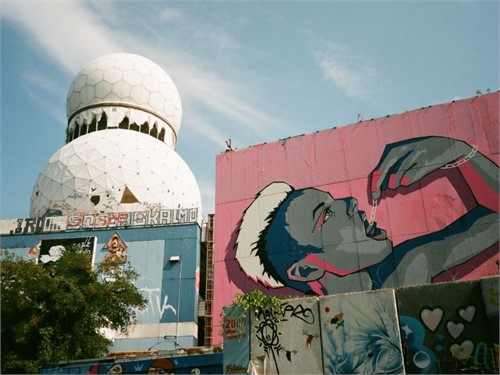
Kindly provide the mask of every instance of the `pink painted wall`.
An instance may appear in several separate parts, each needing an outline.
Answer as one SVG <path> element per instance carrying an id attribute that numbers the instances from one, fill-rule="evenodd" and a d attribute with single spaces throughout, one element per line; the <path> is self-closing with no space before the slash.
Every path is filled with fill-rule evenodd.
<path id="1" fill-rule="evenodd" d="M 369 192 L 369 176 L 379 161 L 386 145 L 408 139 L 430 136 L 442 136 L 461 140 L 478 147 L 479 152 L 498 165 L 499 161 L 499 104 L 500 94 L 496 93 L 415 110 L 396 115 L 358 123 L 336 129 L 330 129 L 235 151 L 229 151 L 218 155 L 216 161 L 216 193 L 214 247 L 214 317 L 218 317 L 223 306 L 231 303 L 235 294 L 258 289 L 270 294 L 299 295 L 303 293 L 289 287 L 268 288 L 248 277 L 242 270 L 235 256 L 234 246 L 240 221 L 245 211 L 254 200 L 257 193 L 272 182 L 285 181 L 296 189 L 313 187 L 331 194 L 334 199 L 354 197 L 358 200 L 358 207 L 369 215 L 371 208 Z M 409 239 L 441 230 L 464 214 L 476 203 L 469 189 L 461 189 L 462 180 L 457 168 L 435 171 L 432 179 L 424 179 L 417 183 L 418 187 L 403 187 L 382 196 L 376 215 L 377 227 L 384 228 L 395 247 Z M 468 261 L 468 266 L 456 267 L 453 273 L 447 271 L 435 278 L 433 282 L 446 281 L 452 278 L 477 278 L 498 273 L 498 241 L 495 247 Z M 219 342 L 220 323 L 214 322 L 214 341 Z M 498 213 L 498 201 L 494 208 Z"/>

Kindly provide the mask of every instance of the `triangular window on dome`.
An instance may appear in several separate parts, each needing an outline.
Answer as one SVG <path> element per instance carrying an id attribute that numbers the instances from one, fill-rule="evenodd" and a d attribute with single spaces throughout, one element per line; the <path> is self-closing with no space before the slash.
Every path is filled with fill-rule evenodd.
<path id="1" fill-rule="evenodd" d="M 139 201 L 132 192 L 126 185 L 120 203 L 124 204 L 125 203 L 139 203 Z"/>

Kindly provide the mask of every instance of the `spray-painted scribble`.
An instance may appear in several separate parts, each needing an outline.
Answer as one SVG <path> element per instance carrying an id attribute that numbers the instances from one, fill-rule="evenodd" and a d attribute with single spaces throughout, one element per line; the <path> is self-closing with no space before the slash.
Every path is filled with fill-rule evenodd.
<path id="1" fill-rule="evenodd" d="M 158 317 L 161 319 L 166 311 L 171 311 L 174 315 L 177 314 L 176 310 L 173 306 L 168 303 L 168 295 L 164 295 L 163 301 L 161 301 L 161 292 L 160 288 L 150 288 L 144 287 L 139 290 L 144 294 L 148 301 L 146 308 L 143 310 L 136 311 L 138 316 L 144 316 L 142 315 Z"/>

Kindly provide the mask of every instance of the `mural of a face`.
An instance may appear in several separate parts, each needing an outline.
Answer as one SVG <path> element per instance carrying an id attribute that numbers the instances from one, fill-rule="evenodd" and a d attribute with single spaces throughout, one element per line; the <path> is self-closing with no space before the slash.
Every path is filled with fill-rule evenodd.
<path id="1" fill-rule="evenodd" d="M 333 185 L 325 191 L 315 188 L 295 189 L 286 182 L 273 182 L 258 192 L 253 201 L 244 211 L 234 242 L 235 256 L 241 268 L 249 278 L 269 288 L 290 287 L 302 292 L 320 295 L 430 283 L 445 271 L 455 274 L 454 267 L 463 266 L 462 275 L 473 270 L 474 266 L 466 263 L 492 246 L 498 246 L 498 166 L 478 151 L 478 147 L 459 140 L 445 137 L 432 136 L 404 140 L 387 145 L 377 166 L 368 174 L 367 185 L 374 210 L 379 199 L 389 198 L 391 190 L 394 199 L 420 191 L 420 200 L 410 200 L 407 209 L 417 208 L 424 215 L 426 195 L 430 193 L 431 199 L 436 199 L 435 183 L 446 180 L 453 185 L 441 186 L 444 192 L 457 191 L 458 205 L 463 204 L 466 210 L 445 226 L 434 232 L 427 230 L 436 224 L 431 221 L 421 224 L 420 230 L 406 228 L 406 241 L 400 241 L 394 249 L 384 230 L 378 228 L 371 215 L 368 221 L 365 212 L 358 209 L 358 201 L 352 197 L 337 199 L 329 193 Z M 429 202 L 428 212 L 447 210 L 452 206 L 442 201 L 438 210 Z M 400 224 L 409 224 L 394 210 L 396 219 L 392 221 L 395 228 Z M 461 174 L 462 180 L 456 174 L 443 172 L 445 168 Z"/>
<path id="2" fill-rule="evenodd" d="M 353 198 L 335 199 L 327 192 L 311 188 L 291 192 L 283 203 L 279 206 L 265 236 L 266 252 L 278 275 L 287 285 L 291 281 L 307 283 L 317 295 L 345 289 L 339 286 L 339 277 L 346 277 L 381 261 L 392 251 L 392 246 L 384 231 L 377 228 L 375 223 L 369 224 L 363 211 L 358 210 L 357 200 Z M 369 286 L 369 275 L 356 275 L 361 287 Z M 280 249 L 280 244 L 289 248 Z M 284 238 L 283 229 L 288 233 Z M 289 239 L 283 244 L 283 238 Z"/>

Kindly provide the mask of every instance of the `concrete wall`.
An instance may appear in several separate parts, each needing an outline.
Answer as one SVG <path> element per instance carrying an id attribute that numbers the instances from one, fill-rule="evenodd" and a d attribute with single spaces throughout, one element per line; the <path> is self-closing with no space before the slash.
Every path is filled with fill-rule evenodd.
<path id="1" fill-rule="evenodd" d="M 348 374 L 357 373 L 403 373 L 403 367 L 402 354 L 394 290 L 381 291 L 335 295 L 321 298 L 319 305 L 321 314 L 324 373 Z"/>
<path id="2" fill-rule="evenodd" d="M 224 335 L 224 373 L 245 373 L 253 368 L 259 374 L 300 374 L 326 374 L 385 373 L 402 374 L 441 373 L 445 374 L 468 373 L 498 373 L 498 322 L 499 314 L 498 289 L 500 280 L 498 276 L 478 280 L 427 285 L 333 295 L 318 298 L 312 297 L 286 300 L 282 302 L 283 314 L 278 316 L 271 308 L 257 315 L 249 313 L 251 321 L 243 320 L 238 341 Z M 233 306 L 224 311 L 229 320 L 239 319 L 245 314 Z"/>
<path id="3" fill-rule="evenodd" d="M 498 354 L 498 278 L 487 278 L 469 282 L 437 284 L 429 286 L 416 286 L 397 290 L 397 299 L 407 373 L 459 373 L 467 370 L 477 373 L 494 373 L 496 358 Z M 488 317 L 486 305 L 491 313 Z"/>
<path id="4" fill-rule="evenodd" d="M 266 310 L 258 315 L 253 315 L 251 322 L 252 334 L 250 358 L 267 357 L 267 371 L 271 374 L 287 374 L 291 373 L 314 374 L 321 374 L 323 370 L 322 350 L 320 331 L 320 315 L 318 309 L 318 298 L 301 298 L 303 299 L 285 301 L 282 305 L 283 315 L 279 316 L 271 310 Z"/>

